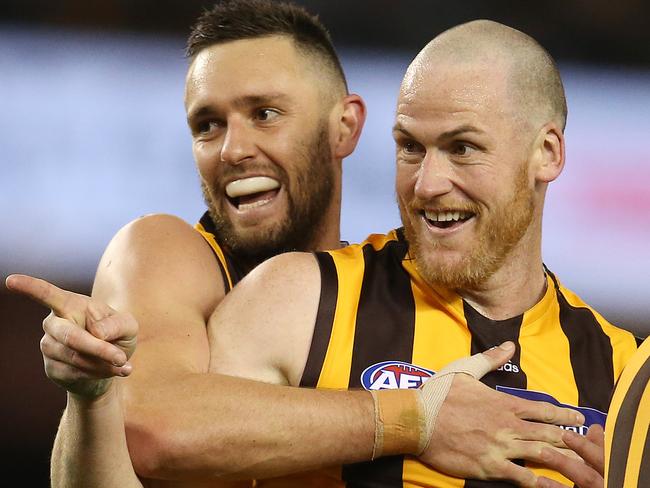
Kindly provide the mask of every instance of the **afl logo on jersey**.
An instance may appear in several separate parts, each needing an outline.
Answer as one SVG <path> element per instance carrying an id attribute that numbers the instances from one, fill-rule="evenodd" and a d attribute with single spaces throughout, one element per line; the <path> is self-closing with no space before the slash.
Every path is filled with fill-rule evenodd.
<path id="1" fill-rule="evenodd" d="M 427 380 L 435 374 L 433 371 L 404 362 L 398 361 L 387 361 L 375 364 L 365 369 L 361 375 L 361 384 L 367 390 L 396 389 L 414 389 L 418 388 Z"/>

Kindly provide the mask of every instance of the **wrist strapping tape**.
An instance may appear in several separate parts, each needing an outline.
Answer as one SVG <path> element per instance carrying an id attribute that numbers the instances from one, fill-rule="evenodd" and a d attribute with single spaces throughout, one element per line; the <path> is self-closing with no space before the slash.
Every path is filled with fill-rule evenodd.
<path id="1" fill-rule="evenodd" d="M 372 459 L 382 456 L 401 454 L 421 454 L 428 446 L 439 411 L 449 391 L 455 374 L 464 373 L 476 378 L 480 378 L 492 369 L 490 361 L 481 353 L 454 361 L 438 372 L 419 389 L 387 390 L 371 391 L 373 397 L 375 410 L 375 436 Z"/>

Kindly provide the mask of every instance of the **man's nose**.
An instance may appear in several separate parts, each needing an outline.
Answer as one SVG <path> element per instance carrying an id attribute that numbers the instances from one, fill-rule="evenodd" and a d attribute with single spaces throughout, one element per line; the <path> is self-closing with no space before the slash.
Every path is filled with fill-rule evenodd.
<path id="1" fill-rule="evenodd" d="M 245 121 L 233 120 L 228 122 L 220 153 L 220 157 L 221 161 L 231 165 L 235 165 L 254 156 L 255 152 L 255 143 L 251 128 L 247 127 Z"/>
<path id="2" fill-rule="evenodd" d="M 425 201 L 449 193 L 453 188 L 452 174 L 453 172 L 452 163 L 439 151 L 433 150 L 426 153 L 424 158 L 420 164 L 417 175 L 414 192 L 415 196 L 420 199 Z"/>

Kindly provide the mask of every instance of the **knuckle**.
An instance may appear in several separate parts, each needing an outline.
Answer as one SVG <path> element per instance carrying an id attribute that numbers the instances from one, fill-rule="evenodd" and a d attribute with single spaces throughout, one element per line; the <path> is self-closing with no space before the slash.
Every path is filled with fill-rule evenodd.
<path id="1" fill-rule="evenodd" d="M 92 331 L 93 335 L 100 339 L 104 340 L 108 337 L 110 337 L 111 329 L 112 329 L 111 324 L 111 318 L 105 318 L 92 324 L 92 330 L 89 326 L 89 331 Z"/>
<path id="2" fill-rule="evenodd" d="M 72 331 L 70 327 L 66 327 L 63 332 L 62 342 L 65 346 L 70 347 L 72 342 L 74 341 Z"/>
<path id="3" fill-rule="evenodd" d="M 80 366 L 79 354 L 74 350 L 66 347 L 65 351 L 69 364 L 76 366 Z"/>
<path id="4" fill-rule="evenodd" d="M 52 325 L 53 326 L 56 319 L 56 315 L 52 312 L 43 320 L 42 325 L 43 330 L 46 332 L 51 329 Z"/>
<path id="5" fill-rule="evenodd" d="M 45 360 L 47 361 L 44 361 L 44 368 L 46 375 L 48 378 L 53 379 L 55 373 L 55 369 L 56 369 L 53 364 L 49 361 Z"/>
<path id="6" fill-rule="evenodd" d="M 555 413 L 556 407 L 550 404 L 551 403 L 544 402 L 541 407 L 542 407 L 542 417 L 545 422 L 550 422 L 554 420 L 556 416 L 555 417 Z"/>
<path id="7" fill-rule="evenodd" d="M 50 340 L 49 338 L 50 336 L 46 334 L 41 339 L 39 343 L 41 352 L 44 354 L 48 353 L 50 350 Z"/>
<path id="8" fill-rule="evenodd" d="M 128 325 L 130 330 L 134 330 L 137 331 L 138 327 L 138 323 L 136 319 L 131 313 L 127 312 L 124 315 L 124 319 L 126 324 Z"/>

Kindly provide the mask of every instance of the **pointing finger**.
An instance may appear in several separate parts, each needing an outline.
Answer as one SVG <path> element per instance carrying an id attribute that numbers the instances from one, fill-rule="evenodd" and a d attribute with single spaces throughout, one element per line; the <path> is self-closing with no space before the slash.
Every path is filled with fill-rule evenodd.
<path id="1" fill-rule="evenodd" d="M 79 314 L 83 314 L 85 310 L 85 304 L 80 295 L 62 289 L 44 280 L 25 275 L 15 274 L 7 277 L 6 281 L 6 285 L 8 289 L 14 292 L 22 294 L 43 305 L 49 308 L 58 316 L 72 320 L 79 319 Z"/>

